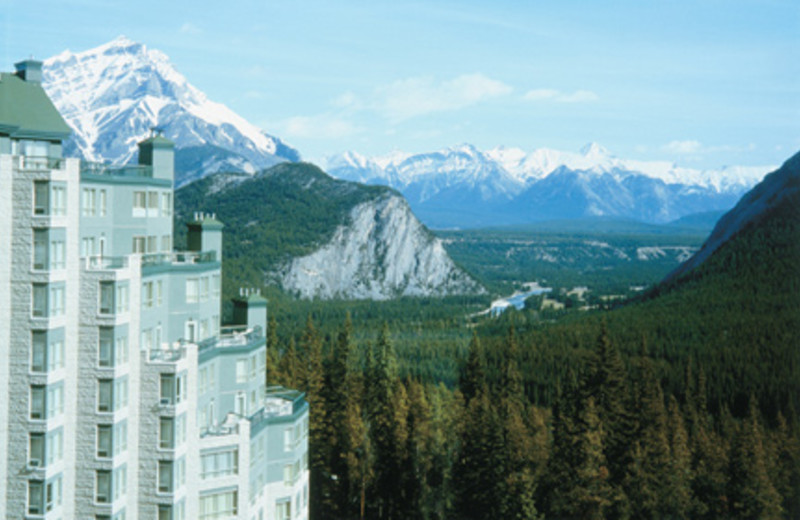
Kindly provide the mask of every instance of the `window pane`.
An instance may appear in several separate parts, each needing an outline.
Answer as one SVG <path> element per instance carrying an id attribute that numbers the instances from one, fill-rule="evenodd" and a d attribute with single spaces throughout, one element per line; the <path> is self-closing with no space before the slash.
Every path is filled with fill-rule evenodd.
<path id="1" fill-rule="evenodd" d="M 33 261 L 33 268 L 39 270 L 43 270 L 48 268 L 48 231 L 45 229 L 35 229 L 33 232 L 34 250 Z"/>
<path id="2" fill-rule="evenodd" d="M 44 372 L 46 368 L 47 334 L 43 331 L 33 331 L 32 336 L 31 372 Z"/>
<path id="3" fill-rule="evenodd" d="M 32 315 L 35 317 L 47 317 L 47 302 L 48 290 L 46 284 L 33 284 L 32 290 L 33 292 L 33 304 Z"/>

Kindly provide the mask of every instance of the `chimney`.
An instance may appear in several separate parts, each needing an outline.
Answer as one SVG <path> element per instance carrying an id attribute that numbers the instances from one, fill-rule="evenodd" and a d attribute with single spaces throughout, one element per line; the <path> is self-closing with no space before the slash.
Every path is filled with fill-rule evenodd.
<path id="1" fill-rule="evenodd" d="M 31 59 L 26 59 L 15 64 L 16 71 L 16 75 L 26 82 L 41 84 L 42 80 L 42 63 L 43 62 Z"/>
<path id="2" fill-rule="evenodd" d="M 159 128 L 153 128 L 151 136 L 138 144 L 139 149 L 138 160 L 139 165 L 152 166 L 153 177 L 159 179 L 165 179 L 174 182 L 174 143 L 162 135 L 164 134 Z"/>
<path id="3" fill-rule="evenodd" d="M 215 214 L 210 214 L 199 212 L 195 212 L 193 220 L 187 223 L 187 250 L 199 252 L 212 251 L 216 252 L 216 260 L 221 262 L 222 258 L 222 243 L 223 229 L 224 225 L 217 219 Z"/>
<path id="4" fill-rule="evenodd" d="M 262 336 L 266 336 L 267 324 L 267 300 L 260 293 L 260 289 L 240 288 L 240 292 L 239 297 L 233 299 L 233 324 L 246 326 L 250 328 L 260 327 Z"/>

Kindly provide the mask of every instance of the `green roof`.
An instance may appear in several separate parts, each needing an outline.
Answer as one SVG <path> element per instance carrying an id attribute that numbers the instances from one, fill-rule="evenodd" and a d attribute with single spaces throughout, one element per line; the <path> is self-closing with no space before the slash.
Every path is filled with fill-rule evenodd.
<path id="1" fill-rule="evenodd" d="M 72 131 L 59 113 L 40 84 L 26 81 L 11 73 L 0 73 L 0 134 L 6 134 L 13 137 L 52 140 L 65 140 Z"/>

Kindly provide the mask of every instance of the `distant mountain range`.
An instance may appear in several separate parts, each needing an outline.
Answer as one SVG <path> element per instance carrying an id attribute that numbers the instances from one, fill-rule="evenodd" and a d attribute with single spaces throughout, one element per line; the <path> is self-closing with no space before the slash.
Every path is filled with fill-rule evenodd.
<path id="1" fill-rule="evenodd" d="M 367 157 L 351 152 L 329 157 L 325 161 L 325 169 L 335 177 L 366 183 L 391 186 L 403 193 L 420 219 L 433 228 L 472 227 L 523 224 L 545 220 L 590 217 L 622 217 L 650 223 L 665 223 L 697 213 L 726 210 L 733 206 L 740 196 L 760 180 L 771 167 L 729 167 L 718 170 L 698 170 L 680 167 L 668 162 L 627 160 L 617 158 L 593 142 L 577 153 L 540 149 L 527 153 L 519 149 L 499 148 L 482 151 L 469 144 L 430 153 L 412 155 L 396 153 L 380 157 Z"/>
<path id="2" fill-rule="evenodd" d="M 225 106 L 210 100 L 176 71 L 165 54 L 123 37 L 100 46 L 80 53 L 66 51 L 45 61 L 43 86 L 64 118 L 75 132 L 64 148 L 67 154 L 93 161 L 125 164 L 136 158 L 136 144 L 150 134 L 152 128 L 157 127 L 176 144 L 176 181 L 178 185 L 217 171 L 238 171 L 251 173 L 283 161 L 299 161 L 299 153 L 276 137 L 270 136 Z"/>

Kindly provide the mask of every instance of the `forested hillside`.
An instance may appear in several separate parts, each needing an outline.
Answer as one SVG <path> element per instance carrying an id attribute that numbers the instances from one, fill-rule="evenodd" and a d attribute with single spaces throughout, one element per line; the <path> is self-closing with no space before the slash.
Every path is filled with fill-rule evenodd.
<path id="1" fill-rule="evenodd" d="M 422 332 L 415 344 L 407 340 L 408 330 L 424 323 L 405 324 L 401 317 L 369 339 L 358 333 L 360 321 L 307 323 L 302 334 L 279 330 L 273 318 L 269 336 L 270 382 L 305 388 L 314 411 L 311 428 L 312 512 L 313 518 L 702 518 L 800 518 L 800 348 L 800 199 L 794 195 L 773 206 L 757 223 L 744 227 L 693 272 L 613 311 L 574 315 L 548 324 L 524 310 L 478 326 L 469 345 L 441 349 Z M 396 350 L 393 338 L 397 335 L 407 339 Z"/>

